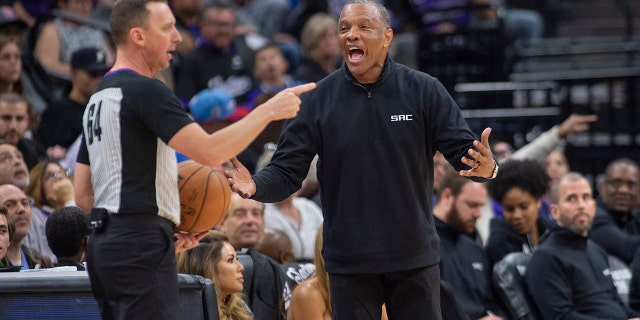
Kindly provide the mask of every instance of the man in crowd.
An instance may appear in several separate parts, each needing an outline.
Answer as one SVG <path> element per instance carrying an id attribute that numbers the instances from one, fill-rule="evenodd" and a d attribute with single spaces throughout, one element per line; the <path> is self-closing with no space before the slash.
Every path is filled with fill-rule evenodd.
<path id="1" fill-rule="evenodd" d="M 436 229 L 441 241 L 441 259 L 440 264 L 441 280 L 450 284 L 461 308 L 471 319 L 494 320 L 503 319 L 494 315 L 502 313 L 497 304 L 492 291 L 491 272 L 486 254 L 482 248 L 472 239 L 475 233 L 477 221 L 481 215 L 481 209 L 488 199 L 486 185 L 474 182 L 461 176 L 456 171 L 448 171 L 442 179 L 438 195 L 439 200 L 433 210 Z"/>
<path id="2" fill-rule="evenodd" d="M 551 212 L 559 227 L 552 230 L 546 239 L 539 244 L 527 266 L 525 281 L 531 295 L 544 319 L 638 319 L 639 315 L 625 306 L 618 295 L 612 279 L 606 252 L 588 238 L 594 218 L 596 206 L 590 184 L 583 176 L 577 173 L 569 173 L 560 179 L 552 188 L 551 195 L 552 199 Z"/>

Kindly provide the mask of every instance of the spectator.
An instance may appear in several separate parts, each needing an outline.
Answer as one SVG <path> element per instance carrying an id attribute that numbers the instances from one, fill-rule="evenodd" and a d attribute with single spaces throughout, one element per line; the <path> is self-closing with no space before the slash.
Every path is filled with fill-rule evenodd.
<path id="1" fill-rule="evenodd" d="M 219 226 L 219 230 L 223 232 L 229 237 L 229 241 L 237 251 L 244 248 L 253 249 L 264 232 L 265 227 L 264 218 L 264 204 L 251 199 L 245 199 L 234 193 L 232 193 L 228 212 Z"/>
<path id="2" fill-rule="evenodd" d="M 11 92 L 19 94 L 25 97 L 36 114 L 40 114 L 47 107 L 47 103 L 43 97 L 36 89 L 31 77 L 25 71 L 23 63 L 21 48 L 22 36 L 11 37 L 8 32 L 3 32 L 0 26 L 0 93 L 7 93 Z M 32 121 L 32 127 L 33 125 L 35 121 Z"/>
<path id="3" fill-rule="evenodd" d="M 184 56 L 193 50 L 196 45 L 196 40 L 201 36 L 198 27 L 198 18 L 205 6 L 205 0 L 171 0 L 170 2 L 172 10 L 176 19 L 176 26 L 183 40 L 181 43 L 176 46 L 176 51 L 180 56 Z"/>
<path id="4" fill-rule="evenodd" d="M 385 302 L 390 315 L 400 318 L 440 319 L 439 270 L 440 250 L 431 212 L 430 194 L 433 190 L 433 153 L 439 149 L 461 175 L 481 181 L 493 178 L 499 172 L 489 147 L 490 128 L 485 129 L 478 141 L 469 128 L 456 105 L 441 84 L 434 78 L 396 63 L 389 58 L 388 50 L 393 38 L 388 10 L 374 1 L 354 0 L 344 6 L 339 22 L 339 37 L 345 65 L 321 81 L 316 89 L 303 97 L 300 114 L 286 124 L 271 162 L 267 167 L 252 176 L 238 161 L 233 161 L 237 169 L 226 172 L 233 190 L 245 197 L 267 202 L 281 201 L 299 190 L 314 157 L 318 155 L 318 179 L 321 190 L 324 220 L 324 240 L 323 255 L 330 278 L 333 317 L 355 319 L 380 316 L 379 307 Z"/>
<path id="5" fill-rule="evenodd" d="M 41 145 L 47 148 L 58 146 L 64 148 L 65 152 L 82 133 L 82 117 L 90 97 L 100 81 L 110 66 L 107 63 L 105 51 L 95 48 L 82 48 L 73 53 L 70 64 L 71 66 L 71 78 L 72 86 L 69 94 L 54 102 L 42 115 L 38 130 L 38 137 Z M 63 126 L 66 130 L 60 130 Z"/>
<path id="6" fill-rule="evenodd" d="M 20 151 L 12 144 L 0 142 L 0 185 L 7 184 L 14 185 L 24 191 L 29 186 L 29 172 Z M 31 227 L 26 238 L 23 239 L 23 243 L 28 247 L 32 248 L 49 258 L 55 263 L 56 257 L 48 246 L 46 235 L 45 227 L 47 216 L 37 208 L 32 205 L 30 200 L 31 222 Z"/>
<path id="7" fill-rule="evenodd" d="M 606 252 L 596 244 L 589 240 L 589 231 L 595 215 L 595 204 L 590 184 L 582 175 L 570 173 L 559 180 L 552 190 L 552 213 L 558 224 L 534 252 L 527 266 L 525 281 L 528 289 L 544 319 L 629 319 L 640 315 L 627 308 L 620 300 L 612 279 Z"/>
<path id="8" fill-rule="evenodd" d="M 255 245 L 255 250 L 271 258 L 280 264 L 291 263 L 296 261 L 291 241 L 287 235 L 287 234 L 282 231 L 275 229 L 265 229 L 263 234 Z"/>
<path id="9" fill-rule="evenodd" d="M 304 197 L 299 197 L 297 192 L 288 197 L 284 200 L 278 202 L 265 204 L 264 220 L 266 228 L 270 228 L 282 231 L 291 239 L 293 246 L 293 252 L 297 261 L 304 262 L 309 262 L 314 260 L 314 249 L 316 237 L 316 232 L 323 222 L 322 210 L 316 203 L 311 200 Z M 259 163 L 271 161 L 274 150 L 270 148 L 263 153 L 262 158 L 268 161 L 259 161 Z"/>
<path id="10" fill-rule="evenodd" d="M 55 210 L 68 206 L 75 206 L 74 197 L 73 183 L 69 177 L 65 168 L 63 168 L 57 160 L 50 159 L 42 161 L 30 171 L 30 181 L 29 186 L 25 189 L 25 193 L 33 199 L 33 206 L 37 208 L 43 213 L 48 216 Z"/>
<path id="11" fill-rule="evenodd" d="M 340 63 L 342 62 L 338 40 L 337 27 L 337 22 L 331 15 L 324 13 L 315 13 L 304 25 L 301 36 L 302 58 L 301 63 L 295 71 L 295 78 L 301 81 L 310 82 L 316 82 L 322 79 L 339 68 Z"/>
<path id="12" fill-rule="evenodd" d="M 15 227 L 9 215 L 7 208 L 3 204 L 0 208 L 0 267 L 5 268 L 11 265 L 6 258 L 7 251 L 9 247 L 12 234 L 14 233 L 14 229 Z"/>
<path id="13" fill-rule="evenodd" d="M 245 106 L 248 110 L 254 109 L 256 98 L 263 94 L 275 94 L 284 89 L 301 84 L 287 73 L 288 63 L 281 51 L 275 44 L 267 44 L 254 52 L 253 71 L 253 75 L 255 84 L 248 96 Z"/>
<path id="14" fill-rule="evenodd" d="M 23 241 L 30 229 L 32 221 L 30 205 L 27 197 L 22 190 L 15 186 L 10 184 L 0 185 L 0 203 L 7 207 L 9 214 L 15 225 L 15 232 L 12 236 L 10 245 L 6 255 L 9 262 L 14 266 L 21 266 L 21 270 L 37 269 L 42 268 L 50 268 L 54 266 L 48 257 L 42 256 L 38 251 L 24 245 Z"/>
<path id="15" fill-rule="evenodd" d="M 72 266 L 76 267 L 78 271 L 85 271 L 85 254 L 88 238 L 91 232 L 90 227 L 89 214 L 74 206 L 70 207 L 64 207 L 53 211 L 47 220 L 46 227 L 46 232 L 49 246 L 57 257 L 58 262 L 54 266 Z"/>
<path id="16" fill-rule="evenodd" d="M 219 226 L 219 230 L 223 232 L 229 237 L 229 241 L 236 251 L 244 250 L 253 263 L 252 286 L 244 289 L 247 303 L 255 314 L 256 320 L 278 319 L 284 320 L 280 307 L 281 299 L 286 296 L 285 278 L 278 263 L 264 255 L 254 250 L 259 240 L 265 232 L 264 217 L 264 204 L 251 199 L 244 199 L 237 194 L 232 193 L 228 212 Z"/>
<path id="17" fill-rule="evenodd" d="M 485 185 L 466 179 L 453 170 L 446 173 L 442 180 L 438 193 L 439 201 L 434 207 L 433 211 L 436 229 L 441 240 L 440 244 L 442 253 L 440 264 L 441 279 L 451 285 L 461 309 L 472 319 L 480 319 L 485 320 L 502 318 L 494 315 L 503 313 L 498 306 L 493 293 L 491 277 L 492 274 L 487 256 L 483 249 L 473 239 L 476 233 L 476 223 L 481 214 L 481 208 L 487 201 L 487 190 Z"/>
<path id="18" fill-rule="evenodd" d="M 0 93 L 12 92 L 20 94 L 24 94 L 23 84 L 21 79 L 22 73 L 22 60 L 20 55 L 21 53 L 18 43 L 6 36 L 0 36 Z"/>
<path id="19" fill-rule="evenodd" d="M 324 267 L 324 260 L 322 256 L 322 248 L 323 244 L 322 237 L 322 226 L 320 226 L 316 233 L 313 262 L 315 266 L 315 272 L 313 276 L 303 281 L 296 286 L 292 292 L 290 303 L 287 312 L 287 320 L 315 320 L 332 319 L 332 310 L 329 291 L 329 276 Z"/>
<path id="20" fill-rule="evenodd" d="M 235 251 L 228 238 L 225 234 L 219 231 L 210 231 L 208 235 L 203 238 L 198 246 L 190 250 L 179 253 L 176 258 L 177 270 L 180 273 L 199 275 L 212 280 L 215 287 L 218 310 L 220 319 L 246 320 L 253 319 L 253 314 L 242 298 L 243 284 L 242 272 L 244 269 L 243 265 L 239 262 Z"/>
<path id="21" fill-rule="evenodd" d="M 46 157 L 46 151 L 35 141 L 25 136 L 28 128 L 31 117 L 28 111 L 28 104 L 25 98 L 15 93 L 2 93 L 0 96 L 0 139 L 15 146 L 21 151 L 23 158 L 29 169 L 32 169 L 42 158 Z"/>
<path id="22" fill-rule="evenodd" d="M 629 265 L 632 261 L 635 253 L 640 246 L 640 212 L 639 208 L 640 180 L 640 169 L 637 163 L 631 159 L 625 158 L 620 158 L 612 161 L 606 168 L 604 174 L 604 180 L 598 184 L 599 197 L 597 203 L 596 215 L 591 230 L 591 239 L 603 248 L 606 252 L 619 258 Z"/>
<path id="23" fill-rule="evenodd" d="M 70 63 L 72 54 L 79 49 L 85 47 L 94 47 L 103 50 L 107 55 L 108 64 L 111 65 L 114 57 L 113 50 L 106 34 L 102 31 L 91 26 L 67 19 L 61 17 L 57 17 L 50 21 L 44 23 L 38 36 L 35 47 L 35 55 L 37 59 L 47 71 L 58 74 L 60 78 L 66 79 L 70 79 L 71 68 Z M 90 19 L 95 3 L 93 0 L 57 0 L 56 5 L 59 10 L 64 13 L 81 18 Z"/>
<path id="24" fill-rule="evenodd" d="M 313 201 L 303 197 L 298 197 L 295 193 L 283 201 L 265 204 L 265 209 L 264 218 L 266 227 L 282 231 L 292 240 L 293 246 L 293 252 L 297 261 L 312 261 L 314 257 L 314 247 L 317 228 L 322 225 L 323 219 L 321 208 Z"/>
<path id="25" fill-rule="evenodd" d="M 12 41 L 18 44 L 19 47 L 22 47 L 24 35 L 26 30 L 28 26 L 26 22 L 22 19 L 20 12 L 21 11 L 16 9 L 15 2 L 13 7 L 5 5 L 0 5 L 0 34 Z"/>
<path id="26" fill-rule="evenodd" d="M 238 26 L 235 31 L 239 34 L 257 34 L 276 44 L 281 49 L 289 64 L 289 71 L 293 72 L 299 64 L 300 60 L 300 49 L 298 41 L 293 35 L 286 33 L 286 25 L 288 17 L 291 11 L 290 5 L 288 1 L 276 0 L 231 0 L 230 2 L 235 9 L 238 16 Z"/>
<path id="27" fill-rule="evenodd" d="M 522 251 L 530 252 L 538 243 L 541 236 L 553 225 L 553 221 L 539 216 L 539 209 L 542 204 L 542 198 L 549 187 L 549 179 L 540 163 L 532 160 L 514 160 L 503 161 L 499 175 L 488 183 L 488 190 L 491 198 L 501 204 L 503 212 L 502 217 L 496 217 L 490 221 L 490 235 L 485 249 L 488 255 L 491 267 L 509 253 Z"/>
<path id="28" fill-rule="evenodd" d="M 548 154 L 545 160 L 545 171 L 550 179 L 550 187 L 554 185 L 558 180 L 570 171 L 569 163 L 563 152 L 557 149 L 555 149 Z M 545 198 L 549 199 L 551 197 L 547 194 Z"/>
<path id="29" fill-rule="evenodd" d="M 176 82 L 175 93 L 184 105 L 197 93 L 206 88 L 211 89 L 221 89 L 231 94 L 239 105 L 245 105 L 247 93 L 251 90 L 253 80 L 252 73 L 253 68 L 252 59 L 254 51 L 266 43 L 266 39 L 249 35 L 234 35 L 234 28 L 236 19 L 234 10 L 229 6 L 218 4 L 205 7 L 201 13 L 198 26 L 202 37 L 198 41 L 197 47 L 183 58 L 176 71 Z"/>

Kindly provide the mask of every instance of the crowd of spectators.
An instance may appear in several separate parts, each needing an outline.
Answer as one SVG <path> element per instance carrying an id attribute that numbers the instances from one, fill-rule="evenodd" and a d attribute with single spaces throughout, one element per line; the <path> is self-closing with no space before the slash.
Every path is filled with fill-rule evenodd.
<path id="1" fill-rule="evenodd" d="M 616 159 L 592 182 L 570 171 L 571 165 L 563 154 L 562 145 L 570 134 L 587 130 L 596 117 L 573 115 L 518 151 L 505 142 L 493 143 L 494 154 L 501 164 L 499 176 L 485 186 L 460 177 L 452 171 L 442 154 L 436 154 L 433 199 L 436 224 L 442 243 L 441 277 L 452 286 L 464 312 L 474 319 L 510 318 L 509 310 L 492 290 L 491 268 L 509 253 L 518 252 L 534 255 L 534 269 L 526 271 L 527 284 L 532 287 L 533 303 L 547 320 L 567 314 L 634 317 L 639 313 L 640 287 L 640 172 L 636 159 Z M 0 1 L 0 214 L 0 271 L 10 271 L 69 266 L 84 270 L 84 250 L 89 232 L 85 213 L 75 207 L 72 180 L 77 145 L 82 132 L 81 117 L 95 87 L 113 62 L 115 51 L 104 24 L 112 1 L 72 0 L 28 1 Z M 342 64 L 337 37 L 337 15 L 345 1 L 277 0 L 169 0 L 183 41 L 175 51 L 172 67 L 156 76 L 172 89 L 188 112 L 194 97 L 221 90 L 228 99 L 213 99 L 199 114 L 198 122 L 214 121 L 227 125 L 242 118 L 270 95 L 299 83 L 320 81 Z M 327 279 L 320 252 L 322 217 L 317 185 L 279 203 L 265 204 L 233 194 L 229 211 L 215 231 L 202 240 L 202 245 L 178 255 L 178 270 L 211 278 L 216 285 L 219 312 L 235 319 L 312 319 L 331 318 Z M 447 34 L 475 28 L 494 29 L 510 41 L 534 41 L 543 35 L 541 14 L 530 10 L 511 10 L 498 2 L 479 0 L 429 0 L 425 1 L 381 1 L 393 12 L 393 27 L 399 40 L 391 52 L 394 58 L 412 67 L 416 66 L 416 32 Z M 623 293 L 607 273 L 607 256 L 615 256 L 631 267 L 633 278 L 626 290 L 632 299 L 628 305 L 618 300 L 616 293 Z M 584 308 L 590 301 L 571 304 L 572 290 L 585 289 L 574 281 L 595 280 L 603 309 Z M 564 249 L 600 269 L 603 274 L 595 279 L 566 274 L 575 262 L 553 253 Z M 315 262 L 315 275 L 306 275 L 297 289 L 289 286 L 281 265 Z M 251 289 L 227 281 L 224 271 L 233 276 L 246 270 L 237 261 L 242 250 L 254 262 Z M 257 163 L 264 150 L 260 144 L 258 152 L 244 153 L 246 163 Z M 572 200 L 567 185 L 580 183 L 579 200 Z M 215 108 L 234 108 L 216 119 Z M 584 247 L 582 251 L 571 251 L 565 247 L 575 244 Z M 575 201 L 581 203 L 577 210 L 565 207 Z M 540 282 L 540 274 L 553 275 Z"/>

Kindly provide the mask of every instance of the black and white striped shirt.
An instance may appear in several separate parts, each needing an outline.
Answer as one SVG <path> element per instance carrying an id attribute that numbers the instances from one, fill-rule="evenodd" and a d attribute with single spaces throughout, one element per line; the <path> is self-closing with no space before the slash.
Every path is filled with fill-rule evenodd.
<path id="1" fill-rule="evenodd" d="M 193 121 L 183 109 L 172 91 L 159 81 L 142 76 L 129 69 L 122 69 L 107 74 L 101 82 L 89 101 L 83 117 L 83 130 L 84 138 L 78 156 L 78 162 L 90 165 L 95 207 L 104 208 L 111 212 L 124 214 L 137 213 L 155 213 L 172 221 L 177 225 L 180 219 L 180 206 L 177 185 L 177 165 L 175 151 L 167 145 L 168 141 L 181 129 Z"/>

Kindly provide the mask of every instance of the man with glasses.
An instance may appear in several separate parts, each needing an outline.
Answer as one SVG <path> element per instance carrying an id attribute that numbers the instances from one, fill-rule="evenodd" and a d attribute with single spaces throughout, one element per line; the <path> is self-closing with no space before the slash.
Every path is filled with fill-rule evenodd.
<path id="1" fill-rule="evenodd" d="M 236 16 L 232 7 L 222 4 L 204 7 L 198 20 L 200 36 L 196 41 L 196 48 L 180 61 L 175 73 L 175 93 L 184 105 L 196 94 L 204 89 L 221 89 L 232 95 L 238 104 L 243 105 L 253 84 L 253 78 L 252 74 L 253 66 L 252 62 L 254 51 L 266 43 L 266 38 L 256 34 L 238 35 L 233 31 L 236 25 Z"/>
<path id="2" fill-rule="evenodd" d="M 628 264 L 632 261 L 635 252 L 640 246 L 640 211 L 638 211 L 640 194 L 640 169 L 637 163 L 631 159 L 625 158 L 620 158 L 612 161 L 606 168 L 604 180 L 599 184 L 598 189 L 600 195 L 596 215 L 591 232 L 591 239 L 605 249 L 607 253 L 618 257 Z"/>

